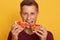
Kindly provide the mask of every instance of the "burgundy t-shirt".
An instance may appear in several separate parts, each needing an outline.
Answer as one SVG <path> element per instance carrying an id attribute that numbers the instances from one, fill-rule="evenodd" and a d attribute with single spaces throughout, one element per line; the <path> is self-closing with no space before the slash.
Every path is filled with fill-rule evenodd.
<path id="1" fill-rule="evenodd" d="M 38 35 L 34 33 L 35 34 L 29 35 L 23 31 L 20 33 L 19 32 L 18 39 L 19 40 L 40 40 Z M 53 37 L 52 33 L 48 31 L 46 32 L 48 32 L 47 39 L 45 40 L 54 40 Z M 8 40 L 11 40 L 12 39 L 12 35 L 10 31 L 8 38 Z"/>

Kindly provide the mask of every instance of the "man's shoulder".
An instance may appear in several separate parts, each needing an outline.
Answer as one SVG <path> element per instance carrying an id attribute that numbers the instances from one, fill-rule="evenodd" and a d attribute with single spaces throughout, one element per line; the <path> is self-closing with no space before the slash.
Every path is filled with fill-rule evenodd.
<path id="1" fill-rule="evenodd" d="M 48 35 L 47 33 L 47 40 L 49 39 L 50 40 L 54 40 L 52 32 L 48 31 L 47 30 Z"/>
<path id="2" fill-rule="evenodd" d="M 53 35 L 51 31 L 47 31 L 48 35 Z"/>

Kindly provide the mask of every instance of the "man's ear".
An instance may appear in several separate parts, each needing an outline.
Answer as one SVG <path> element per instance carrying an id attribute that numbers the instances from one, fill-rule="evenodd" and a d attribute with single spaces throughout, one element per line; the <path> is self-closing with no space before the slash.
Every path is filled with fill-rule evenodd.
<path id="1" fill-rule="evenodd" d="M 40 12 L 37 12 L 37 17 L 39 13 Z"/>
<path id="2" fill-rule="evenodd" d="M 39 14 L 39 9 L 37 12 L 37 17 Z"/>
<path id="3" fill-rule="evenodd" d="M 20 14 L 22 18 L 22 12 L 20 10 Z"/>

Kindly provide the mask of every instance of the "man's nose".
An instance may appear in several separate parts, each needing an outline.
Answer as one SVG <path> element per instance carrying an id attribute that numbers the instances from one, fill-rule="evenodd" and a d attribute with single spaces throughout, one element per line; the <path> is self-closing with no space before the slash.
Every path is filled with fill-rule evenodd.
<path id="1" fill-rule="evenodd" d="M 29 21 L 31 17 L 29 14 L 27 18 Z"/>

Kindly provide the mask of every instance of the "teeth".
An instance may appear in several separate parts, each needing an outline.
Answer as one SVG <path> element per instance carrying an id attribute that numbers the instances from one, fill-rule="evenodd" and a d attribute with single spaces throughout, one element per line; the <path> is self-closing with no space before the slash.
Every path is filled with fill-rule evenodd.
<path id="1" fill-rule="evenodd" d="M 27 26 L 27 28 L 30 28 L 30 26 Z"/>
<path id="2" fill-rule="evenodd" d="M 33 23 L 33 21 L 28 21 L 27 20 L 28 24 Z"/>

